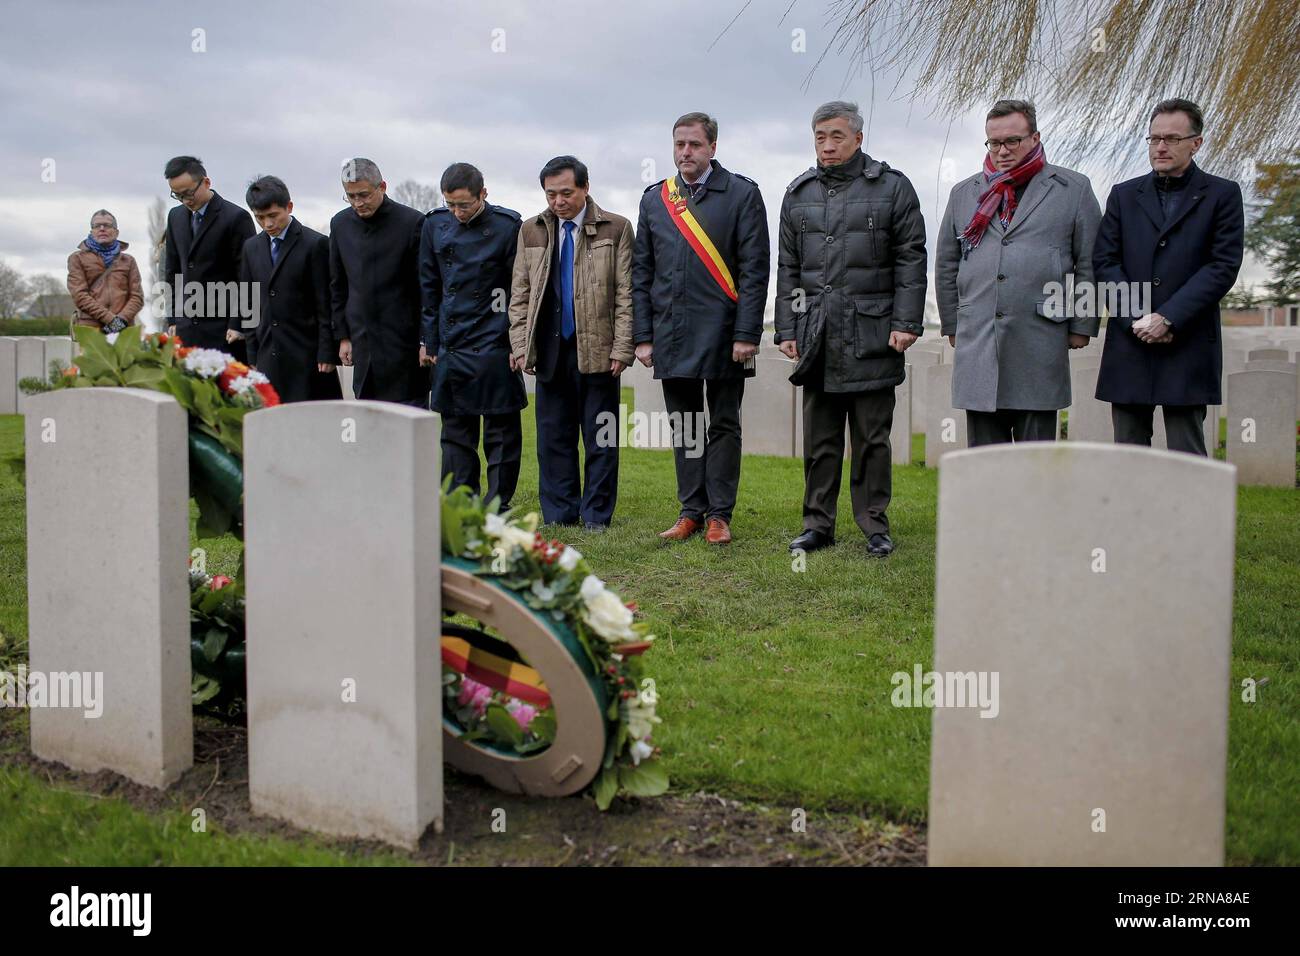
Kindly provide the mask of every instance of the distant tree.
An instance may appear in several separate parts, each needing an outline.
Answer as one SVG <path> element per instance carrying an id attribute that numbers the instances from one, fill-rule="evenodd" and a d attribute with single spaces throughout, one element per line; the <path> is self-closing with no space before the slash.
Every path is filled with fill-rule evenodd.
<path id="1" fill-rule="evenodd" d="M 23 304 L 30 295 L 28 283 L 21 273 L 7 263 L 0 261 L 0 318 L 12 318 L 17 316 Z"/>
<path id="2" fill-rule="evenodd" d="M 407 179 L 397 184 L 391 191 L 391 195 L 394 200 L 409 206 L 422 212 L 428 212 L 440 204 L 441 198 L 436 188 L 432 186 L 411 179 Z"/>
<path id="3" fill-rule="evenodd" d="M 1257 286 L 1247 286 L 1240 282 L 1223 298 L 1223 305 L 1229 308 L 1248 309 L 1257 308 L 1260 304 L 1260 297 Z"/>
<path id="4" fill-rule="evenodd" d="M 167 215 L 167 206 L 163 199 L 156 197 L 149 206 L 148 218 L 149 251 L 147 261 L 154 283 L 163 280 L 164 256 Z"/>
<path id="5" fill-rule="evenodd" d="M 1035 98 L 1041 121 L 1061 120 L 1060 126 L 1049 125 L 1048 161 L 1107 165 L 1118 171 L 1146 158 L 1145 134 L 1153 102 L 1172 95 L 1192 99 L 1204 110 L 1207 122 L 1204 158 L 1231 174 L 1242 159 L 1274 160 L 1293 148 L 1300 121 L 1300 71 L 1295 68 L 1300 27 L 1300 5 L 1293 0 L 1028 0 L 993 5 L 985 0 L 830 0 L 829 19 L 839 21 L 827 48 L 849 49 L 871 73 L 895 72 L 904 95 L 933 98 L 943 116 L 954 117 L 1002 98 Z"/>
<path id="6" fill-rule="evenodd" d="M 66 283 L 55 276 L 48 274 L 38 274 L 30 278 L 27 284 L 28 294 L 32 301 L 30 312 L 32 317 L 42 319 L 67 317 L 62 297 L 67 295 Z"/>
<path id="7" fill-rule="evenodd" d="M 1257 164 L 1257 176 L 1254 190 L 1257 201 L 1250 203 L 1251 218 L 1246 231 L 1246 247 L 1270 268 L 1271 278 L 1264 286 L 1272 302 L 1279 305 L 1300 302 L 1300 151 L 1294 151 L 1285 162 Z"/>

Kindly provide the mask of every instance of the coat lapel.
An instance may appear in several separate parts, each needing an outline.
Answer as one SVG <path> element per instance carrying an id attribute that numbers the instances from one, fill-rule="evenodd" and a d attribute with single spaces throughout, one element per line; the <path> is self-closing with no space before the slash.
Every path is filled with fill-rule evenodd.
<path id="1" fill-rule="evenodd" d="M 207 210 L 200 224 L 199 230 L 194 236 L 190 247 L 191 251 L 197 248 L 203 239 L 211 232 L 215 220 L 221 213 L 224 202 L 219 195 L 214 192 L 212 198 L 209 202 Z"/>
<path id="2" fill-rule="evenodd" d="M 1159 225 L 1161 237 L 1170 231 L 1202 201 L 1210 183 L 1208 177 L 1197 167 L 1193 165 L 1189 181 L 1184 188 L 1185 194 L 1172 219 Z M 1154 195 L 1154 182 L 1151 190 Z"/>
<path id="3" fill-rule="evenodd" d="M 1138 190 L 1138 205 L 1142 208 L 1158 231 L 1163 230 L 1164 218 L 1164 213 L 1155 190 L 1155 173 L 1153 172 L 1147 176 Z"/>
<path id="4" fill-rule="evenodd" d="M 1012 217 L 1011 222 L 1005 232 L 1007 236 L 1015 231 L 1043 201 L 1054 187 L 1056 183 L 1053 167 L 1046 166 L 1027 185 L 1025 192 Z M 994 222 L 1000 222 L 995 215 Z"/>

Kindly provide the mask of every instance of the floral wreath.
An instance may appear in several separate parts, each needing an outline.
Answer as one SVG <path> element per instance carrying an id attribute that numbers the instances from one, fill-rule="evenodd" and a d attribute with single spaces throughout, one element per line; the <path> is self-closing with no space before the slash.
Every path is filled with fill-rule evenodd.
<path id="1" fill-rule="evenodd" d="M 622 603 L 575 548 L 542 536 L 536 512 L 520 517 L 496 513 L 496 502 L 486 503 L 463 487 L 450 489 L 450 476 L 443 483 L 441 502 L 442 553 L 469 562 L 473 572 L 517 593 L 524 604 L 571 631 L 605 690 L 606 749 L 601 769 L 591 785 L 598 807 L 606 810 L 620 791 L 642 797 L 665 793 L 670 783 L 651 738 L 658 718 L 654 682 L 645 675 L 641 656 L 654 641 L 646 624 L 635 621 L 635 605 Z M 198 536 L 242 535 L 242 423 L 246 413 L 281 403 L 266 376 L 220 351 L 185 346 L 177 336 L 127 329 L 110 342 L 97 328 L 77 327 L 73 331 L 82 353 L 51 382 L 53 387 L 138 387 L 171 394 L 190 416 L 191 491 L 199 507 Z M 235 579 L 191 570 L 191 640 L 195 705 L 231 701 L 242 687 L 244 672 L 244 572 L 242 551 Z M 465 742 L 482 741 L 522 755 L 547 747 L 556 732 L 553 708 L 520 697 L 526 687 L 495 689 L 446 664 L 444 655 L 443 688 L 445 710 L 455 716 Z"/>

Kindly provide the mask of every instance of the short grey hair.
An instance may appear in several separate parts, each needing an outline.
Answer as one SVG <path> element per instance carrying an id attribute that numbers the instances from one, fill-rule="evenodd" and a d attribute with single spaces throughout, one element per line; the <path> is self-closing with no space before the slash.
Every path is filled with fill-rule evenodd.
<path id="1" fill-rule="evenodd" d="M 847 101 L 830 101 L 819 106 L 813 115 L 812 126 L 815 131 L 818 124 L 830 119 L 841 118 L 848 120 L 852 132 L 856 134 L 862 131 L 864 124 L 862 115 L 856 103 Z"/>
<path id="2" fill-rule="evenodd" d="M 112 220 L 114 229 L 118 228 L 118 224 L 115 216 L 109 211 L 105 209 L 100 209 L 92 213 L 90 222 L 93 229 L 94 221 L 98 216 L 106 216 Z"/>
<path id="3" fill-rule="evenodd" d="M 354 158 L 344 163 L 342 170 L 342 182 L 349 183 L 367 182 L 377 187 L 383 182 L 383 178 L 377 165 L 372 160 L 365 158 Z"/>

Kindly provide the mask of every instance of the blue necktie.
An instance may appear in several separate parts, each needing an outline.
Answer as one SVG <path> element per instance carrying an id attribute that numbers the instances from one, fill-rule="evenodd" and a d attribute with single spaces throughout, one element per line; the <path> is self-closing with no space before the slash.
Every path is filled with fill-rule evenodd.
<path id="1" fill-rule="evenodd" d="M 201 225 L 203 217 L 203 212 L 197 211 L 192 213 L 192 235 L 197 235 Z"/>
<path id="2" fill-rule="evenodd" d="M 573 280 L 574 248 L 573 231 L 575 227 L 573 221 L 564 221 L 565 233 L 561 249 L 560 266 L 560 289 L 562 314 L 561 331 L 562 337 L 566 340 L 573 338 L 575 330 L 574 305 L 573 300 L 574 287 Z"/>
<path id="3" fill-rule="evenodd" d="M 271 239 L 271 261 L 274 269 L 277 263 L 279 252 L 279 248 L 281 241 L 281 237 L 276 236 Z"/>

